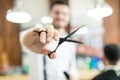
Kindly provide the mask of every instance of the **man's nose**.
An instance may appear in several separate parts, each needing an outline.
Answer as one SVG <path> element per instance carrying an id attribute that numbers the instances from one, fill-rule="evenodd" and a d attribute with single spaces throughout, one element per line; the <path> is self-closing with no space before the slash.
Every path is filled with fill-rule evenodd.
<path id="1" fill-rule="evenodd" d="M 64 15 L 63 14 L 59 14 L 58 17 L 59 19 L 63 19 L 64 17 Z"/>

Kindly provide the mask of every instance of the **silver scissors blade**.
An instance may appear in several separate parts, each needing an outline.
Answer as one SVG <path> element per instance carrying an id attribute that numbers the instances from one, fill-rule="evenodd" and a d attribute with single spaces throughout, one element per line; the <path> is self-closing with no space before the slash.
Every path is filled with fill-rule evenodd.
<path id="1" fill-rule="evenodd" d="M 65 37 L 65 39 L 66 39 L 71 36 L 81 28 L 85 26 L 86 25 L 82 25 L 75 30 Z"/>

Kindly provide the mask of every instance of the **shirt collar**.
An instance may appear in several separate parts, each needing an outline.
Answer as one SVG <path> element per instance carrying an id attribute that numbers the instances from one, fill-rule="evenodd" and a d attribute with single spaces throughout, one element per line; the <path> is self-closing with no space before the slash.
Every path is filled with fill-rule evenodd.
<path id="1" fill-rule="evenodd" d="M 120 65 L 115 65 L 117 66 L 107 66 L 106 65 L 105 70 L 116 70 L 114 71 L 120 70 Z"/>

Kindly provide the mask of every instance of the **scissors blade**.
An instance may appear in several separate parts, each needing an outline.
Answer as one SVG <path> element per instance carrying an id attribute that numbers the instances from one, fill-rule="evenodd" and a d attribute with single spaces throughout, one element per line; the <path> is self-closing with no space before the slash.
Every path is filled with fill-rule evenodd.
<path id="1" fill-rule="evenodd" d="M 68 42 L 72 42 L 74 43 L 85 44 L 83 42 L 72 40 L 67 39 L 64 41 Z"/>
<path id="2" fill-rule="evenodd" d="M 75 30 L 65 37 L 65 39 L 66 39 L 71 36 L 81 28 L 85 26 L 86 25 L 83 25 L 79 27 Z"/>

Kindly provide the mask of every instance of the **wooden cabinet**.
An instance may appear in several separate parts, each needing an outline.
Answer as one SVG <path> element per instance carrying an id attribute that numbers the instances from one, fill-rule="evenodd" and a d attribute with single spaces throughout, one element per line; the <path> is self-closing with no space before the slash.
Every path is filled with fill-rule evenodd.
<path id="1" fill-rule="evenodd" d="M 105 43 L 110 43 L 119 44 L 120 46 L 120 0 L 105 0 L 108 4 L 112 6 L 113 10 L 113 14 L 111 16 L 104 18 L 104 20 L 105 32 L 104 39 Z"/>
<path id="2" fill-rule="evenodd" d="M 14 24 L 10 22 L 9 23 L 6 19 L 6 16 L 7 10 L 12 8 L 14 0 L 0 0 L 0 66 L 5 65 L 3 64 L 8 64 L 12 66 L 14 65 L 15 66 L 21 65 L 21 52 L 19 40 L 19 34 L 20 28 L 18 24 Z"/>

